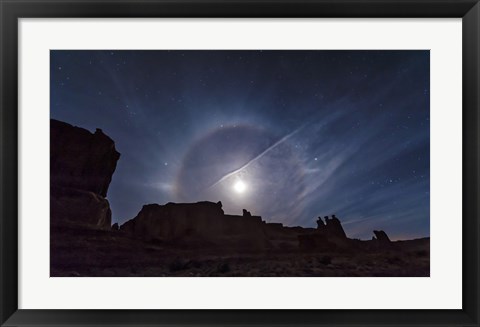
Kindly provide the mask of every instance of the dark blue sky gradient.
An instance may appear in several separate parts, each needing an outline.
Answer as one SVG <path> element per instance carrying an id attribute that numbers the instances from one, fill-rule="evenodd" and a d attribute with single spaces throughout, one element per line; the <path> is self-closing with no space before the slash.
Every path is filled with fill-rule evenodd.
<path id="1" fill-rule="evenodd" d="M 122 223 L 134 217 L 145 203 L 223 201 L 225 213 L 240 214 L 243 207 L 269 221 L 312 228 L 317 216 L 337 214 L 350 237 L 370 239 L 373 229 L 384 229 L 394 240 L 429 236 L 429 137 L 429 51 L 63 51 L 51 51 L 51 117 L 94 131 L 100 128 L 115 141 L 121 156 L 107 196 L 111 204 L 114 222 Z M 246 186 L 245 192 L 237 193 L 233 187 L 240 179 Z"/>

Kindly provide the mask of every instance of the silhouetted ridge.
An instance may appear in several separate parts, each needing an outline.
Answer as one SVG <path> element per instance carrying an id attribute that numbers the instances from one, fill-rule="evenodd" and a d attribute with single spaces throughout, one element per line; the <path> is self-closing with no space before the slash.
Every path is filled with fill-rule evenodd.
<path id="1" fill-rule="evenodd" d="M 267 247 L 268 241 L 264 231 L 264 223 L 260 216 L 247 216 L 225 215 L 220 202 L 216 203 L 203 201 L 195 203 L 168 203 L 164 205 L 152 204 L 144 205 L 136 217 L 128 221 L 120 227 L 120 230 L 143 240 L 196 242 L 201 241 L 213 244 L 225 244 L 233 246 L 251 248 L 262 248 Z"/>

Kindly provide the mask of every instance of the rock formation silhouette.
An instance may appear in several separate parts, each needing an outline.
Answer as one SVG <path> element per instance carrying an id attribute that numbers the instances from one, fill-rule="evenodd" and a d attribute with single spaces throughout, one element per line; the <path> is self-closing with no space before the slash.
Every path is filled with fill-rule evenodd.
<path id="1" fill-rule="evenodd" d="M 92 133 L 87 130 L 57 120 L 51 119 L 50 124 L 50 183 L 51 195 L 50 199 L 51 211 L 51 221 L 55 224 L 67 222 L 71 222 L 103 229 L 111 229 L 111 212 L 109 204 L 106 198 L 107 192 L 120 155 L 116 150 L 114 142 L 99 129 Z"/>
<path id="2" fill-rule="evenodd" d="M 318 226 L 318 230 L 323 232 L 330 237 L 345 238 L 346 238 L 346 234 L 344 231 L 339 219 L 334 215 L 333 214 L 331 219 L 329 219 L 328 216 L 325 216 L 325 223 L 324 225 L 320 225 Z M 317 224 L 319 223 L 317 220 Z M 320 217 L 319 220 L 321 220 Z"/>
<path id="3" fill-rule="evenodd" d="M 373 232 L 375 236 L 374 239 L 374 240 L 378 241 L 378 242 L 383 244 L 387 244 L 391 243 L 391 241 L 386 233 L 382 230 L 374 230 Z"/>
<path id="4" fill-rule="evenodd" d="M 250 217 L 252 216 L 250 212 L 245 209 L 242 209 L 242 213 L 244 217 Z"/>
<path id="5" fill-rule="evenodd" d="M 53 185 L 87 191 L 106 197 L 108 189 L 120 155 L 116 150 L 113 140 L 103 133 L 101 129 L 96 129 L 95 133 L 91 133 L 87 130 L 56 120 L 52 119 L 50 123 L 50 158 L 51 182 Z"/>
<path id="6" fill-rule="evenodd" d="M 162 241 L 202 241 L 207 243 L 249 248 L 264 248 L 269 245 L 264 230 L 264 223 L 260 216 L 254 216 L 244 209 L 243 216 L 225 215 L 220 203 L 216 203 L 204 201 L 195 203 L 168 203 L 164 205 L 153 204 L 145 205 L 137 215 L 137 216 L 120 226 L 120 230 L 140 239 Z"/>
<path id="7" fill-rule="evenodd" d="M 317 224 L 317 229 L 312 233 L 300 235 L 298 236 L 299 246 L 301 249 L 308 250 L 318 250 L 333 249 L 347 245 L 347 237 L 339 219 L 333 214 L 331 219 L 327 216 L 324 217 L 325 222 L 322 221 L 321 217 L 318 217 Z"/>

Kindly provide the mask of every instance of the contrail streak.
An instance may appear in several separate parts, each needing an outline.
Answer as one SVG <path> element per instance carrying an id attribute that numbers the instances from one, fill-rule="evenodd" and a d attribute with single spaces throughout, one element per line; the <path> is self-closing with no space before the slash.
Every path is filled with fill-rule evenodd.
<path id="1" fill-rule="evenodd" d="M 291 137 L 302 129 L 306 124 L 304 124 L 292 132 L 283 137 L 258 155 L 249 161 L 241 167 L 229 173 L 228 173 L 222 177 L 216 182 L 209 186 L 207 189 L 214 187 L 223 181 L 234 175 L 247 168 L 252 164 L 258 160 L 270 151 Z"/>
<path id="2" fill-rule="evenodd" d="M 209 186 L 207 190 L 217 185 L 226 179 L 234 175 L 247 168 L 274 148 L 288 139 L 297 133 L 301 130 L 306 126 L 310 124 L 310 122 L 307 122 L 302 125 L 276 142 L 254 158 L 241 167 L 225 175 L 216 182 Z M 335 111 L 326 117 L 323 117 L 322 121 L 324 125 L 338 119 L 341 115 L 340 111 Z M 311 120 L 315 120 L 313 116 Z"/>

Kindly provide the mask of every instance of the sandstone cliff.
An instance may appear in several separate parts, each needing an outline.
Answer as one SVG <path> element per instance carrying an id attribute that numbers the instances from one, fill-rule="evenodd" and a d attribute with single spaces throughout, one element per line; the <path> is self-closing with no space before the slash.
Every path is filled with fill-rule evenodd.
<path id="1" fill-rule="evenodd" d="M 268 246 L 268 241 L 264 229 L 265 224 L 259 216 L 246 215 L 242 216 L 225 215 L 220 202 L 216 203 L 203 201 L 195 203 L 168 203 L 164 205 L 153 204 L 145 205 L 135 218 L 131 219 L 121 226 L 120 230 L 126 232 L 135 237 L 145 240 L 174 241 L 180 241 L 184 242 L 197 241 L 209 242 L 213 245 L 221 245 L 246 248 L 264 248 Z"/>
<path id="2" fill-rule="evenodd" d="M 69 222 L 104 229 L 109 229 L 111 224 L 111 212 L 109 204 L 106 198 L 107 192 L 120 155 L 116 150 L 114 142 L 98 128 L 94 134 L 85 129 L 52 119 L 50 123 L 50 189 L 51 223 L 58 224 Z"/>

